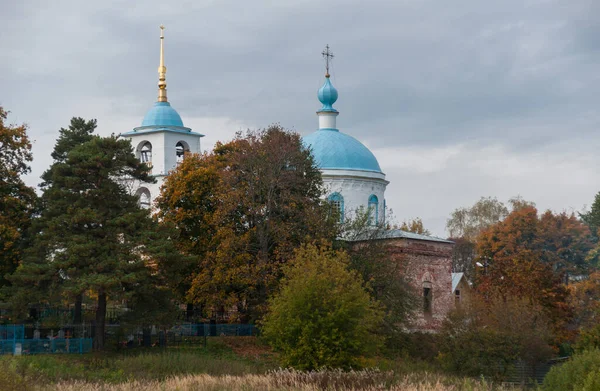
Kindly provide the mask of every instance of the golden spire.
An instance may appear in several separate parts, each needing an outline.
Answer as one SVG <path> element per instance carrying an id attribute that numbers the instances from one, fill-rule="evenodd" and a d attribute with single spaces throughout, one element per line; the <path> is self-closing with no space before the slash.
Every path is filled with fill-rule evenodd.
<path id="1" fill-rule="evenodd" d="M 167 102 L 166 75 L 167 70 L 164 64 L 164 51 L 163 47 L 164 35 L 164 30 L 165 28 L 162 24 L 160 27 L 161 31 L 160 40 L 160 63 L 158 69 L 159 76 L 158 89 L 159 87 L 158 94 L 158 102 Z"/>

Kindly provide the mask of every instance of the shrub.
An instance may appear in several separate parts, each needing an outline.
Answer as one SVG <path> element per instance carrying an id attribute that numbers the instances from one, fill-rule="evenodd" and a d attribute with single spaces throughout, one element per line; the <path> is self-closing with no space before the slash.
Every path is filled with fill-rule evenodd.
<path id="1" fill-rule="evenodd" d="M 360 277 L 354 272 L 348 270 L 346 253 L 333 251 L 327 246 L 306 245 L 297 251 L 292 265 L 286 268 L 280 293 L 270 300 L 268 312 L 262 324 L 262 334 L 273 348 L 281 352 L 282 365 L 301 369 L 317 369 L 325 367 L 346 369 L 360 367 L 360 358 L 375 353 L 381 343 L 381 337 L 374 332 L 383 319 L 383 313 L 363 287 Z"/>
<path id="2" fill-rule="evenodd" d="M 582 331 L 575 347 L 578 352 L 591 349 L 600 349 L 600 324 L 593 327 Z"/>
<path id="3" fill-rule="evenodd" d="M 542 390 L 547 391 L 561 390 L 562 391 L 595 391 L 599 389 L 600 381 L 600 350 L 596 349 L 592 349 L 574 355 L 571 360 L 559 366 L 554 366 L 546 376 L 543 383 Z"/>
<path id="4" fill-rule="evenodd" d="M 471 376 L 483 375 L 498 380 L 504 378 L 518 360 L 532 368 L 537 364 L 546 361 L 554 352 L 547 342 L 552 338 L 540 307 L 524 301 L 489 298 L 487 302 L 480 301 L 473 299 L 471 303 L 450 313 L 444 324 L 440 338 L 440 351 L 439 360 L 446 369 L 459 374 Z"/>

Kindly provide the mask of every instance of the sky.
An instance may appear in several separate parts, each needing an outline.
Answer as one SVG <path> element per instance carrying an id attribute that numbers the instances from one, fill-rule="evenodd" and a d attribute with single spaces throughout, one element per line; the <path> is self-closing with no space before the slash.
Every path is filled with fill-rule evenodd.
<path id="1" fill-rule="evenodd" d="M 98 135 L 127 132 L 138 125 L 157 97 L 160 23 L 165 25 L 165 51 L 169 100 L 187 126 L 204 135 L 202 150 L 210 150 L 216 141 L 229 141 L 237 131 L 264 128 L 276 122 L 305 136 L 317 129 L 317 91 L 324 81 L 324 61 L 320 54 L 327 43 L 335 55 L 330 73 L 339 94 L 337 128 L 361 141 L 372 150 L 390 182 L 385 195 L 397 223 L 418 216 L 435 236 L 446 236 L 445 223 L 454 209 L 474 204 L 482 196 L 493 196 L 504 202 L 517 195 L 536 203 L 541 210 L 576 212 L 591 204 L 600 184 L 600 0 L 505 0 L 501 1 L 457 0 L 451 2 L 426 0 L 298 0 L 260 1 L 222 0 L 158 1 L 0 0 L 0 106 L 10 110 L 9 123 L 28 123 L 35 161 L 25 182 L 35 187 L 41 174 L 51 163 L 50 155 L 60 127 L 67 127 L 72 116 L 98 119 Z"/>

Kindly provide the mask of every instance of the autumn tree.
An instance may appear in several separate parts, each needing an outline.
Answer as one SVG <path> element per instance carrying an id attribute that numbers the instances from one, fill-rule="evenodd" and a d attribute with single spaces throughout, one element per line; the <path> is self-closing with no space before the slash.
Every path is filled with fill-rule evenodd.
<path id="1" fill-rule="evenodd" d="M 571 313 L 567 300 L 568 292 L 565 286 L 565 273 L 585 269 L 585 254 L 591 247 L 589 231 L 575 216 L 564 213 L 554 214 L 548 211 L 539 217 L 535 207 L 524 207 L 513 212 L 503 221 L 495 224 L 481 233 L 477 240 L 477 256 L 481 267 L 476 277 L 477 289 L 484 295 L 492 293 L 507 297 L 520 297 L 527 298 L 543 306 L 557 326 L 568 320 Z"/>
<path id="2" fill-rule="evenodd" d="M 96 349 L 103 349 L 107 302 L 112 299 L 133 299 L 147 292 L 149 287 L 161 285 L 160 278 L 161 263 L 169 241 L 158 233 L 148 211 L 139 207 L 137 197 L 129 193 L 124 181 L 132 178 L 144 182 L 154 181 L 149 175 L 149 168 L 133 155 L 130 142 L 113 136 L 104 138 L 93 136 L 91 140 L 71 149 L 62 162 L 56 162 L 46 176 L 48 185 L 43 193 L 44 209 L 39 219 L 40 229 L 31 248 L 12 278 L 18 288 L 14 299 L 27 298 L 32 290 L 43 290 L 47 300 L 57 297 L 75 297 L 83 292 L 91 292 L 96 299 L 96 324 L 94 342 Z"/>
<path id="3" fill-rule="evenodd" d="M 175 223 L 180 231 L 178 246 L 184 253 L 195 255 L 197 260 L 190 280 L 182 282 L 188 300 L 204 307 L 210 316 L 216 316 L 220 311 L 235 308 L 237 320 L 250 321 L 257 318 L 264 309 L 267 297 L 274 291 L 281 276 L 281 265 L 292 257 L 294 249 L 309 238 L 335 238 L 334 220 L 327 217 L 327 209 L 321 200 L 322 190 L 321 174 L 308 149 L 304 147 L 298 134 L 288 132 L 276 125 L 262 131 L 238 134 L 234 140 L 225 144 L 217 144 L 212 152 L 204 155 L 189 156 L 167 179 L 157 202 L 162 220 Z"/>
<path id="4" fill-rule="evenodd" d="M 399 229 L 405 231 L 423 235 L 431 235 L 431 232 L 425 228 L 421 219 L 421 218 L 417 217 L 417 218 L 406 220 L 400 225 Z"/>
<path id="5" fill-rule="evenodd" d="M 452 212 L 451 217 L 448 219 L 446 227 L 451 237 L 456 238 L 460 237 L 468 240 L 472 242 L 476 239 L 480 232 L 490 226 L 504 219 L 509 213 L 508 208 L 500 201 L 495 198 L 489 197 L 482 197 L 472 207 L 464 207 L 458 208 Z"/>
<path id="6" fill-rule="evenodd" d="M 456 243 L 452 256 L 453 264 L 452 268 L 453 272 L 463 272 L 469 281 L 474 278 L 474 260 L 476 257 L 476 242 L 479 235 L 482 231 L 504 219 L 509 213 L 509 211 L 515 211 L 527 207 L 535 207 L 534 203 L 517 196 L 509 199 L 510 210 L 503 202 L 491 197 L 483 197 L 472 206 L 458 208 L 452 212 L 451 217 L 448 219 L 446 227 L 450 235 L 449 239 Z"/>
<path id="7" fill-rule="evenodd" d="M 27 135 L 27 125 L 12 125 L 6 123 L 8 113 L 0 106 L 0 286 L 7 285 L 6 275 L 12 273 L 18 265 L 21 259 L 23 250 L 27 245 L 27 230 L 31 223 L 31 219 L 34 212 L 36 197 L 34 190 L 23 182 L 22 176 L 30 172 L 29 164 L 32 160 L 31 144 Z"/>
<path id="8" fill-rule="evenodd" d="M 348 270 L 348 256 L 342 251 L 335 251 L 326 246 L 305 245 L 297 250 L 293 262 L 284 268 L 285 272 L 280 292 L 269 301 L 269 310 L 262 324 L 262 335 L 276 350 L 281 351 L 282 365 L 307 370 L 326 368 L 358 368 L 361 363 L 360 358 L 374 354 L 381 345 L 382 339 L 377 333 L 383 314 L 378 305 L 364 289 L 360 276 L 354 271 Z"/>

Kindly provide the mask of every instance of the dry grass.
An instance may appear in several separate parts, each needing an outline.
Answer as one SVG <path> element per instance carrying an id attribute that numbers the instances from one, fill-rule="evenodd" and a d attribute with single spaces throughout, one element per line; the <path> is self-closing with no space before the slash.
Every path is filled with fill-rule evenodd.
<path id="1" fill-rule="evenodd" d="M 342 391 L 358 390 L 373 391 L 385 390 L 404 391 L 496 391 L 510 390 L 501 386 L 494 386 L 485 382 L 468 379 L 451 378 L 432 374 L 424 373 L 417 375 L 409 375 L 399 379 L 391 372 L 381 372 L 374 370 L 357 371 L 353 372 L 330 371 L 302 372 L 290 370 L 279 370 L 262 375 L 224 376 L 215 376 L 204 374 L 173 377 L 163 381 L 134 381 L 116 384 L 77 382 L 62 382 L 44 389 L 48 390 L 73 391 L 166 391 L 174 390 L 181 391 L 203 390 L 214 391 L 252 390 L 279 391 L 319 391 L 323 390 Z"/>

